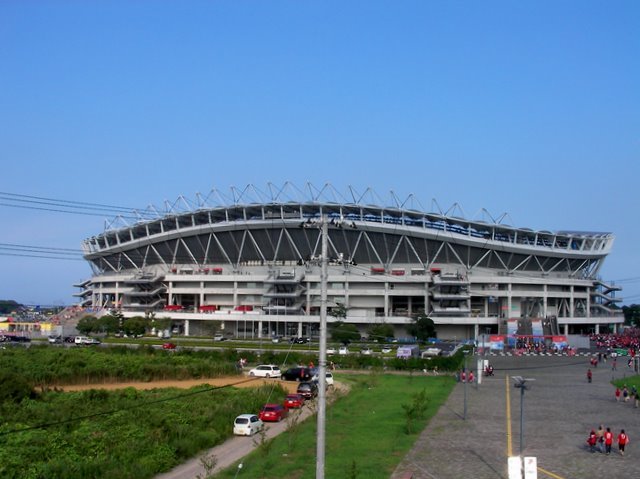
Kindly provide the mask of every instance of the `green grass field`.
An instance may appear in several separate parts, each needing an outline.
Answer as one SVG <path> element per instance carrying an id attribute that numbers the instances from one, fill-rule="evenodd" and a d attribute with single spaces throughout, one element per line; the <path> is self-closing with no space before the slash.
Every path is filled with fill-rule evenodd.
<path id="1" fill-rule="evenodd" d="M 441 376 L 437 377 L 374 374 L 353 376 L 337 375 L 337 379 L 350 385 L 352 391 L 327 408 L 325 477 L 346 478 L 388 478 L 398 464 L 411 447 L 424 427 L 448 396 L 455 383 L 452 377 Z M 304 423 L 291 426 L 282 434 L 271 441 L 262 443 L 258 449 L 244 459 L 240 477 L 244 479 L 257 478 L 304 478 L 315 477 L 316 437 L 316 419 L 314 415 Z M 427 399 L 424 413 L 414 420 L 411 433 L 407 433 L 407 417 L 402 405 L 411 406 L 423 391 Z M 238 471 L 237 464 L 215 476 L 222 478 L 233 478 Z"/>

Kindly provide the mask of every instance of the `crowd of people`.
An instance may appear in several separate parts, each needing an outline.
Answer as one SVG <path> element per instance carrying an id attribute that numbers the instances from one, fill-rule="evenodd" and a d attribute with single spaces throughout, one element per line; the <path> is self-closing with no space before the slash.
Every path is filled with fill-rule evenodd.
<path id="1" fill-rule="evenodd" d="M 629 438 L 624 429 L 621 429 L 616 438 L 614 438 L 614 434 L 609 426 L 605 429 L 603 425 L 600 425 L 597 430 L 592 429 L 587 439 L 587 443 L 591 452 L 599 452 L 609 455 L 612 451 L 613 444 L 616 442 L 620 455 L 624 456 L 626 446 L 629 442 Z"/>
<path id="2" fill-rule="evenodd" d="M 630 389 L 624 384 L 622 388 L 616 387 L 614 394 L 616 402 L 621 402 L 626 403 L 630 402 L 637 409 L 640 405 L 640 394 L 637 390 L 636 386 L 634 384 Z"/>

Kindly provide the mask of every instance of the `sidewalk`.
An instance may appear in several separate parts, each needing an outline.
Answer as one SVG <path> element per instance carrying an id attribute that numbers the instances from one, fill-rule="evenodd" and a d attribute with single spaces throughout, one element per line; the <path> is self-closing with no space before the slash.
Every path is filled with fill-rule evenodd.
<path id="1" fill-rule="evenodd" d="M 413 472 L 412 479 L 456 479 L 465 478 L 484 479 L 507 478 L 507 376 L 511 407 L 512 449 L 514 455 L 518 455 L 520 448 L 520 390 L 513 387 L 512 375 L 535 379 L 524 395 L 524 455 L 537 457 L 538 478 L 570 479 L 608 477 L 640 477 L 640 409 L 634 409 L 632 403 L 616 403 L 611 378 L 624 378 L 633 374 L 625 367 L 613 372 L 607 363 L 593 369 L 593 383 L 589 384 L 586 378 L 588 360 L 583 357 L 554 357 L 490 357 L 495 376 L 483 379 L 480 386 L 467 384 L 467 421 L 463 420 L 464 402 L 464 384 L 458 384 L 445 404 L 432 420 L 410 452 L 399 465 L 391 478 L 396 479 L 404 478 L 404 472 Z M 589 452 L 585 446 L 588 432 L 600 424 L 610 428 L 616 437 L 622 427 L 631 438 L 624 457 L 619 456 L 615 443 L 611 456 Z"/>

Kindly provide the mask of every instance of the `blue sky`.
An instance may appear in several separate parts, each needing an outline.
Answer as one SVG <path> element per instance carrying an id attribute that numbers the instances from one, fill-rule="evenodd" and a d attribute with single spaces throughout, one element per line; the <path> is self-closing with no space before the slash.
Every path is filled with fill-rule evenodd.
<path id="1" fill-rule="evenodd" d="M 636 185 L 640 174 L 640 3 L 635 1 L 489 1 L 311 2 L 215 1 L 45 1 L 0 1 L 0 151 L 3 175 L 1 192 L 141 208 L 212 190 L 289 181 L 299 185 L 333 183 L 338 189 L 371 187 L 386 199 L 391 189 L 400 196 L 415 195 L 428 210 L 434 198 L 445 210 L 457 202 L 471 219 L 484 207 L 496 217 L 507 211 L 516 226 L 550 230 L 612 231 L 618 239 L 600 274 L 606 280 L 621 281 L 626 304 L 640 303 L 640 223 Z M 0 299 L 14 299 L 29 304 L 68 304 L 74 301 L 72 284 L 91 276 L 85 262 L 0 255 Z M 106 218 L 0 206 L 0 243 L 77 249 L 83 239 L 102 232 Z"/>

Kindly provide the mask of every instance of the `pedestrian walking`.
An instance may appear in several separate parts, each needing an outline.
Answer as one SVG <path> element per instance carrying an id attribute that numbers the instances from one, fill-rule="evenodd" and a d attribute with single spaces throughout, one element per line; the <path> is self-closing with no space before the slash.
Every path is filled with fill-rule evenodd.
<path id="1" fill-rule="evenodd" d="M 622 395 L 624 402 L 628 402 L 629 400 L 629 391 L 626 385 L 624 385 L 622 391 Z"/>
<path id="2" fill-rule="evenodd" d="M 612 371 L 617 370 L 617 360 L 615 357 L 612 362 Z"/>
<path id="3" fill-rule="evenodd" d="M 604 435 L 605 433 L 603 425 L 600 425 L 596 433 L 597 438 L 598 450 L 602 453 L 606 452 L 605 451 L 604 442 Z"/>
<path id="4" fill-rule="evenodd" d="M 591 430 L 591 431 L 587 440 L 587 445 L 588 443 L 589 448 L 592 453 L 596 451 L 597 441 L 597 436 L 595 430 Z"/>
<path id="5" fill-rule="evenodd" d="M 604 434 L 604 442 L 606 454 L 609 455 L 611 452 L 613 441 L 613 434 L 610 429 L 610 427 L 607 427 L 606 431 Z"/>
<path id="6" fill-rule="evenodd" d="M 625 448 L 626 445 L 628 444 L 629 440 L 628 436 L 626 434 L 624 429 L 622 429 L 618 436 L 617 441 L 618 439 L 618 448 L 621 455 L 624 456 Z"/>
<path id="7" fill-rule="evenodd" d="M 588 369 L 587 373 L 587 377 L 588 383 L 591 383 L 592 381 L 592 373 L 591 369 Z"/>
<path id="8" fill-rule="evenodd" d="M 615 392 L 615 398 L 618 403 L 620 400 L 621 395 L 621 391 L 619 387 L 616 387 Z"/>

